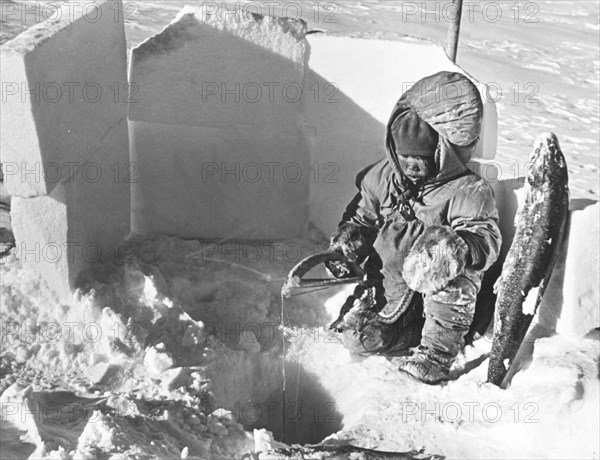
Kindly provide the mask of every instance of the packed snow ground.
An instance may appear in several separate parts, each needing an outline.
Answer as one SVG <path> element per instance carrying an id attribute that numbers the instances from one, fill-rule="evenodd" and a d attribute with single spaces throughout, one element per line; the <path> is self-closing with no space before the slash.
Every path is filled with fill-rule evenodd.
<path id="1" fill-rule="evenodd" d="M 136 243 L 136 256 L 128 256 L 124 265 L 104 264 L 85 274 L 71 305 L 58 305 L 42 282 L 12 255 L 2 266 L 2 376 L 3 458 L 50 458 L 73 459 L 116 458 L 237 458 L 256 447 L 252 429 L 267 428 L 282 438 L 282 374 L 279 289 L 284 275 L 299 259 L 322 249 L 323 239 L 296 240 L 269 245 L 218 246 L 166 237 Z M 347 442 L 359 446 L 391 451 L 419 450 L 452 458 L 598 458 L 598 419 L 599 394 L 597 338 L 558 336 L 538 342 L 531 367 L 516 376 L 508 391 L 485 383 L 489 338 L 467 349 L 452 372 L 456 380 L 442 387 L 426 386 L 401 377 L 392 362 L 380 357 L 354 359 L 324 327 L 348 291 L 337 292 L 326 291 L 295 297 L 285 304 L 287 351 L 286 426 L 287 442 L 316 442 L 331 434 L 330 443 Z M 268 433 L 256 432 L 256 445 L 261 449 L 274 445 Z"/>

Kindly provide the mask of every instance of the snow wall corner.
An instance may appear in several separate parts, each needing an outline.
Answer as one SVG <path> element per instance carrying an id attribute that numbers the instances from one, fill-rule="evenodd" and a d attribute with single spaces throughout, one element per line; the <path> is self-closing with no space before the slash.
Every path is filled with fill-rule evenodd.
<path id="1" fill-rule="evenodd" d="M 1 46 L 3 87 L 10 88 L 3 102 L 1 145 L 6 186 L 13 199 L 11 217 L 19 255 L 24 263 L 34 263 L 34 267 L 65 301 L 69 299 L 76 276 L 84 268 L 95 262 L 111 258 L 114 247 L 129 233 L 130 185 L 127 178 L 130 171 L 125 93 L 127 89 L 125 34 L 121 0 L 101 0 L 91 5 L 62 5 L 59 13 L 25 31 Z"/>

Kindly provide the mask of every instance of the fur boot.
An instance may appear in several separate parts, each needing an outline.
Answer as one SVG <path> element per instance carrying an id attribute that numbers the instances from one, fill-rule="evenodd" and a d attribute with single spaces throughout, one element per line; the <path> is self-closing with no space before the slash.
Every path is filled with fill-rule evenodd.
<path id="1" fill-rule="evenodd" d="M 405 373 L 422 382 L 427 384 L 434 385 L 449 380 L 449 371 L 453 360 L 444 359 L 440 356 L 430 352 L 427 348 L 420 346 L 412 351 L 414 352 L 411 356 L 400 358 L 397 362 L 399 371 Z"/>
<path id="2" fill-rule="evenodd" d="M 428 295 L 438 292 L 459 275 L 463 272 L 467 262 L 468 246 L 453 229 L 448 226 L 433 226 L 426 229 L 422 235 L 416 240 L 404 263 L 402 275 L 409 287 L 418 292 Z"/>

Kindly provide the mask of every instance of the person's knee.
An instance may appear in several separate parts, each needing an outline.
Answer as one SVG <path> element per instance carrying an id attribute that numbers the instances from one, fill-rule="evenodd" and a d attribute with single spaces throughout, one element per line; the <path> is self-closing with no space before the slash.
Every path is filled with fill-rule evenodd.
<path id="1" fill-rule="evenodd" d="M 451 329 L 468 329 L 473 320 L 477 296 L 478 286 L 468 279 L 463 277 L 458 277 L 450 283 L 442 290 L 425 298 L 424 305 L 425 314 L 435 318 L 441 327 Z"/>
<path id="2" fill-rule="evenodd" d="M 463 305 L 470 304 L 475 304 L 479 287 L 474 282 L 467 278 L 462 276 L 459 276 L 446 285 L 442 290 L 425 297 L 425 307 L 429 303 L 435 302 L 435 303 L 456 305 L 457 304 Z"/>
<path id="3" fill-rule="evenodd" d="M 342 344 L 350 351 L 363 354 L 384 352 L 394 340 L 394 334 L 391 334 L 392 330 L 389 328 L 382 328 L 372 324 L 363 328 L 361 332 L 350 330 L 344 331 L 340 336 Z"/>

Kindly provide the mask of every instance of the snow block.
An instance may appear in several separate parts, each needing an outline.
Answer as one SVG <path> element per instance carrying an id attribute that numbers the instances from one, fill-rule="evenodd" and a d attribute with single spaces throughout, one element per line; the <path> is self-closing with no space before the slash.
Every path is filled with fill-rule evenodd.
<path id="1" fill-rule="evenodd" d="M 126 68 L 125 39 L 120 0 L 106 0 L 77 7 L 64 5 L 58 21 L 46 21 L 32 27 L 1 46 L 3 100 L 1 145 L 7 191 L 12 195 L 24 197 L 46 195 L 65 178 L 61 173 L 68 173 L 67 162 L 81 163 L 97 158 L 96 151 L 102 144 L 105 137 L 126 115 L 125 95 L 120 87 L 126 85 Z"/>
<path id="2" fill-rule="evenodd" d="M 189 238 L 230 238 L 267 239 L 291 237 L 301 234 L 308 220 L 308 155 L 302 134 L 301 111 L 305 64 L 307 58 L 306 25 L 300 21 L 257 15 L 207 15 L 203 9 L 187 7 L 163 31 L 131 50 L 130 82 L 138 91 L 129 106 L 132 160 L 140 170 L 140 181 L 133 187 L 132 231 L 142 234 L 164 233 Z"/>
<path id="3" fill-rule="evenodd" d="M 327 233 L 334 231 L 345 207 L 356 193 L 354 179 L 357 172 L 385 156 L 385 128 L 394 105 L 399 97 L 421 78 L 444 70 L 466 73 L 449 60 L 441 47 L 429 41 L 406 38 L 399 40 L 382 40 L 320 35 L 308 36 L 311 52 L 305 94 L 307 143 L 311 151 L 311 159 L 310 218 L 317 228 Z M 473 158 L 492 159 L 496 153 L 497 119 L 496 107 L 486 95 L 487 88 L 476 82 L 484 101 L 484 116 L 481 139 Z"/>
<path id="4" fill-rule="evenodd" d="M 122 7 L 121 0 L 101 0 L 91 3 L 64 4 L 61 10 L 50 19 L 32 27 L 1 46 L 2 68 L 2 109 L 0 147 L 7 191 L 13 196 L 11 214 L 18 252 L 26 262 L 32 262 L 53 289 L 68 299 L 79 271 L 94 262 L 111 258 L 112 247 L 126 236 L 130 229 L 130 181 L 135 180 L 129 160 L 129 145 L 127 123 L 127 59 Z"/>
<path id="5" fill-rule="evenodd" d="M 600 204 L 596 203 L 583 209 L 575 209 L 571 210 L 569 230 L 566 235 L 562 250 L 539 309 L 539 314 L 535 321 L 550 330 L 555 330 L 560 333 L 572 334 L 583 336 L 592 329 L 600 326 L 600 275 L 599 271 L 600 263 L 599 251 L 597 243 L 600 239 Z M 577 203 L 573 199 L 572 207 Z"/>

